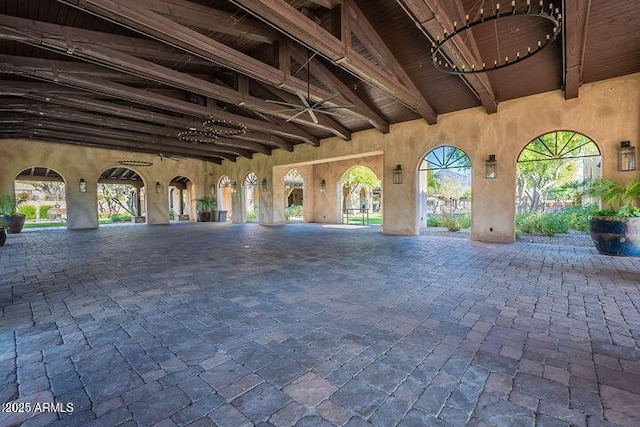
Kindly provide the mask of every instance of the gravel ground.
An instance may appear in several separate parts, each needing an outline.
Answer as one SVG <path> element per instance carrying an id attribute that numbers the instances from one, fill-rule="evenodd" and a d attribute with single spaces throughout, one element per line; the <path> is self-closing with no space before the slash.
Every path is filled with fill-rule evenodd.
<path id="1" fill-rule="evenodd" d="M 564 234 L 560 234 L 553 236 L 544 236 L 523 234 L 516 239 L 516 243 L 524 243 L 547 244 L 570 246 L 594 247 L 589 234 L 585 233 L 572 231 L 570 233 Z M 458 238 L 469 238 L 469 230 L 462 230 L 458 232 L 452 232 L 440 227 L 429 227 L 420 231 L 422 235 L 428 235 Z"/>

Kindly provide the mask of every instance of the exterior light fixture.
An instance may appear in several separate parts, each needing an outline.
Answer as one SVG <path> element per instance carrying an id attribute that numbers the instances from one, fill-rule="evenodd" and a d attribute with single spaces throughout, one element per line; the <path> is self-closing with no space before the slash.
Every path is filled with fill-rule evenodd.
<path id="1" fill-rule="evenodd" d="M 238 182 L 234 181 L 230 184 L 231 193 L 236 193 L 237 191 L 237 183 Z"/>
<path id="2" fill-rule="evenodd" d="M 259 188 L 260 192 L 266 192 L 268 188 L 267 180 L 268 179 L 264 178 L 260 181 Z"/>
<path id="3" fill-rule="evenodd" d="M 636 169 L 636 160 L 635 147 L 631 146 L 629 141 L 621 141 L 620 145 L 619 154 L 619 171 L 632 171 Z"/>
<path id="4" fill-rule="evenodd" d="M 402 168 L 400 164 L 398 164 L 393 170 L 393 184 L 402 184 Z"/>
<path id="5" fill-rule="evenodd" d="M 485 163 L 485 178 L 488 179 L 495 179 L 497 176 L 497 164 L 496 157 L 494 154 L 490 154 L 488 158 Z"/>
<path id="6" fill-rule="evenodd" d="M 323 178 L 320 183 L 320 192 L 325 192 L 326 190 L 326 182 Z"/>
<path id="7" fill-rule="evenodd" d="M 157 194 L 161 194 L 162 186 L 160 182 L 156 182 L 155 187 L 155 193 Z"/>
<path id="8" fill-rule="evenodd" d="M 86 182 L 82 177 L 79 181 L 79 189 L 80 193 L 86 193 L 87 191 L 87 184 Z"/>

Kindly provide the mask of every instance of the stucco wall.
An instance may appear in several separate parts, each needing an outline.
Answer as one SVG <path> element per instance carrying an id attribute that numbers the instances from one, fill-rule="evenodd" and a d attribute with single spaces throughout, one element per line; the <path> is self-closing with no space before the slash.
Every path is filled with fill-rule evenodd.
<path id="1" fill-rule="evenodd" d="M 206 177 L 202 174 L 211 166 L 208 162 L 185 159 L 179 161 L 165 160 L 161 162 L 158 156 L 126 152 L 48 143 L 38 141 L 10 140 L 1 140 L 0 145 L 0 192 L 13 194 L 15 176 L 28 167 L 45 167 L 53 169 L 61 175 L 66 183 L 67 227 L 71 229 L 85 229 L 98 227 L 97 193 L 97 181 L 102 172 L 110 168 L 119 167 L 118 160 L 134 158 L 138 160 L 147 160 L 155 163 L 149 167 L 129 167 L 141 176 L 147 189 L 147 223 L 152 224 L 168 224 L 169 209 L 167 189 L 171 180 L 176 176 L 184 176 L 192 180 L 195 191 L 191 192 L 190 196 L 202 197 L 207 186 Z M 78 182 L 82 177 L 87 183 L 87 193 L 80 193 Z M 160 182 L 162 186 L 161 194 L 155 194 L 155 182 Z M 195 219 L 195 212 L 191 212 L 190 217 Z M 194 201 L 190 206 L 196 206 Z"/>
<path id="2" fill-rule="evenodd" d="M 438 116 L 438 124 L 430 126 L 423 119 L 392 125 L 388 134 L 373 130 L 354 133 L 350 142 L 334 138 L 323 140 L 320 147 L 299 144 L 292 152 L 276 149 L 271 156 L 256 154 L 253 159 L 240 159 L 218 165 L 192 160 L 160 163 L 157 156 L 135 155 L 154 162 L 153 167 L 136 169 L 148 186 L 148 222 L 152 224 L 167 223 L 168 207 L 166 197 L 156 195 L 152 188 L 158 180 L 165 188 L 175 175 L 184 175 L 194 182 L 196 198 L 208 193 L 211 184 L 216 185 L 222 175 L 227 175 L 238 184 L 238 192 L 233 195 L 233 221 L 245 221 L 242 205 L 242 180 L 249 171 L 255 172 L 259 180 L 268 179 L 268 190 L 259 194 L 260 213 L 259 222 L 266 225 L 284 224 L 284 175 L 293 165 L 304 171 L 306 221 L 338 222 L 338 204 L 337 183 L 346 170 L 359 164 L 369 165 L 383 181 L 384 205 L 384 233 L 416 235 L 419 231 L 418 202 L 418 165 L 426 153 L 441 145 L 453 145 L 465 151 L 472 161 L 472 239 L 507 243 L 514 240 L 515 183 L 516 161 L 521 149 L 537 136 L 557 130 L 577 131 L 593 139 L 602 151 L 603 175 L 623 182 L 640 176 L 640 171 L 617 172 L 617 151 L 621 140 L 628 140 L 636 147 L 640 140 L 640 73 L 583 86 L 577 99 L 565 100 L 561 90 L 500 103 L 497 114 L 487 115 L 482 107 Z M 3 140 L 0 146 L 0 191 L 13 192 L 13 179 L 24 167 L 45 166 L 56 170 L 70 183 L 67 198 L 70 228 L 91 228 L 97 226 L 95 187 L 97 178 L 103 170 L 117 165 L 117 160 L 127 157 L 121 152 L 30 141 Z M 499 174 L 493 181 L 484 179 L 484 162 L 490 154 L 496 154 Z M 403 184 L 392 185 L 392 169 L 399 164 L 403 167 Z M 88 181 L 90 191 L 85 194 L 78 193 L 76 184 L 81 177 Z M 319 183 L 324 178 L 327 184 L 327 192 L 319 193 Z"/>

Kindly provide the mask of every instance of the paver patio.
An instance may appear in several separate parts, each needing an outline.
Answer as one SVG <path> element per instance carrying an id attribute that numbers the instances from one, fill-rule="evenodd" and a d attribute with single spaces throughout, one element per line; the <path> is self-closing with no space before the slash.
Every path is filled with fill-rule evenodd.
<path id="1" fill-rule="evenodd" d="M 30 412 L 0 412 L 0 425 L 121 426 L 145 425 L 242 426 L 331 426 L 516 425 L 575 426 L 640 425 L 640 259 L 602 256 L 590 248 L 529 244 L 490 244 L 432 236 L 383 236 L 377 228 L 348 229 L 305 224 L 271 227 L 248 224 L 191 223 L 166 226 L 107 227 L 89 231 L 41 230 L 12 235 L 0 250 L 0 401 L 5 409 L 19 409 L 18 402 L 31 403 Z M 73 403 L 73 412 L 35 412 L 35 403 Z"/>

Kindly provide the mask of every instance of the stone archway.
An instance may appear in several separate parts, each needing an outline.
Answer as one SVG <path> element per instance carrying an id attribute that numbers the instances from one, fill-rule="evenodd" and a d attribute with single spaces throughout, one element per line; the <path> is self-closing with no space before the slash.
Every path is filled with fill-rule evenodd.
<path id="1" fill-rule="evenodd" d="M 226 217 L 226 221 L 231 221 L 233 212 L 232 208 L 233 204 L 233 185 L 231 180 L 229 176 L 225 175 L 220 178 L 217 187 L 217 194 L 216 196 L 218 204 L 218 209 L 227 212 Z"/>
<path id="2" fill-rule="evenodd" d="M 572 131 L 555 131 L 538 136 L 529 142 L 520 153 L 517 160 L 516 189 L 516 212 L 529 212 L 546 210 L 550 197 L 557 204 L 563 195 L 556 191 L 549 194 L 549 190 L 554 190 L 554 185 L 588 181 L 601 176 L 601 151 L 595 142 L 585 135 Z"/>
<path id="3" fill-rule="evenodd" d="M 48 222 L 52 225 L 63 225 L 67 219 L 66 184 L 65 179 L 56 171 L 47 167 L 34 166 L 25 169 L 16 175 L 14 183 L 15 197 L 17 203 L 16 211 L 25 215 L 28 222 L 39 222 L 41 226 Z M 85 181 L 81 181 L 78 186 L 86 185 Z"/>
<path id="4" fill-rule="evenodd" d="M 363 165 L 358 165 L 348 169 L 342 176 L 338 183 L 338 206 L 339 210 L 338 214 L 339 222 L 344 224 L 355 223 L 365 225 L 381 225 L 383 217 L 381 181 L 371 167 Z"/>
<path id="5" fill-rule="evenodd" d="M 186 221 L 195 220 L 195 216 L 193 214 L 194 209 L 192 201 L 195 197 L 193 193 L 194 188 L 193 183 L 189 178 L 182 176 L 175 176 L 169 183 L 167 191 L 169 210 L 169 220 Z"/>
<path id="6" fill-rule="evenodd" d="M 97 193 L 98 213 L 100 222 L 124 222 L 145 223 L 147 211 L 146 205 L 147 191 L 144 181 L 136 171 L 127 167 L 113 167 L 101 173 L 98 180 Z"/>
<path id="7" fill-rule="evenodd" d="M 257 175 L 253 172 L 249 172 L 244 177 L 242 185 L 243 207 L 244 217 L 246 222 L 259 222 L 259 188 Z"/>
<path id="8" fill-rule="evenodd" d="M 471 161 L 467 154 L 459 148 L 449 145 L 442 145 L 431 150 L 425 155 L 419 165 L 418 172 L 418 200 L 420 224 L 420 228 L 431 226 L 444 227 L 452 231 L 471 227 L 471 219 L 472 196 L 471 189 L 472 167 Z"/>
<path id="9" fill-rule="evenodd" d="M 304 178 L 297 168 L 293 168 L 286 173 L 284 179 L 284 189 L 285 219 L 289 222 L 297 222 L 304 221 Z"/>

